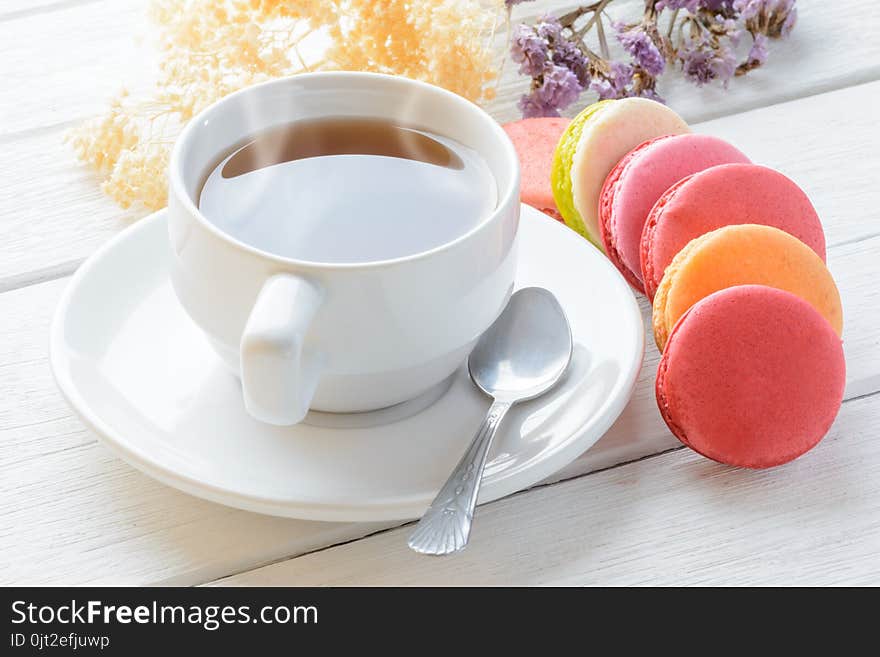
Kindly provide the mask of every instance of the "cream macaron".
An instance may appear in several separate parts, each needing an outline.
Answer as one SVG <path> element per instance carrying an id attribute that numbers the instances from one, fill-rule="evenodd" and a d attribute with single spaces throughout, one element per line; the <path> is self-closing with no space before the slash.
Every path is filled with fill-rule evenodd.
<path id="1" fill-rule="evenodd" d="M 671 109 L 658 102 L 642 98 L 600 101 L 588 107 L 575 117 L 561 137 L 556 149 L 551 174 L 551 183 L 555 201 L 566 224 L 583 235 L 599 248 L 603 249 L 599 225 L 599 200 L 606 177 L 624 156 L 644 141 L 658 136 L 683 134 L 690 131 L 686 122 Z"/>

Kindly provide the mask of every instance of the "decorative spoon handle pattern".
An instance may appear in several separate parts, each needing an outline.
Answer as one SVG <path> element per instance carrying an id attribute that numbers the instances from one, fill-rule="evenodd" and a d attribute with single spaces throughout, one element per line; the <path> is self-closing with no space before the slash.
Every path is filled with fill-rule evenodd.
<path id="1" fill-rule="evenodd" d="M 418 553 L 432 555 L 446 555 L 460 550 L 467 544 L 487 454 L 498 427 L 513 403 L 495 400 L 470 445 L 453 472 L 421 519 L 408 541 L 408 546 Z"/>

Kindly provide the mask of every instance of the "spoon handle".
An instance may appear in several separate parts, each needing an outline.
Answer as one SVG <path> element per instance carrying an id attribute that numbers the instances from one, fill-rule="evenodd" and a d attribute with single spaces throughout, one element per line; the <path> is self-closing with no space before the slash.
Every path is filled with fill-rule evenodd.
<path id="1" fill-rule="evenodd" d="M 495 400 L 470 445 L 453 472 L 421 519 L 408 541 L 409 547 L 419 553 L 433 555 L 445 555 L 461 550 L 467 544 L 487 454 L 498 427 L 513 403 Z"/>

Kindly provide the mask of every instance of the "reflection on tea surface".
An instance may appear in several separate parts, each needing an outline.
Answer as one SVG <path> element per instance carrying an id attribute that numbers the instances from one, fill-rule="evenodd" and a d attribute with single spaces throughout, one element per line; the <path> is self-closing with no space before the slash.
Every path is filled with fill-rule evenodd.
<path id="1" fill-rule="evenodd" d="M 208 175 L 199 197 L 199 209 L 212 223 L 242 242 L 285 257 L 320 262 L 360 262 L 389 259 L 426 251 L 457 238 L 479 223 L 496 206 L 496 183 L 486 163 L 476 152 L 451 139 L 377 119 L 350 117 L 334 117 L 299 121 L 257 134 L 223 157 Z"/>

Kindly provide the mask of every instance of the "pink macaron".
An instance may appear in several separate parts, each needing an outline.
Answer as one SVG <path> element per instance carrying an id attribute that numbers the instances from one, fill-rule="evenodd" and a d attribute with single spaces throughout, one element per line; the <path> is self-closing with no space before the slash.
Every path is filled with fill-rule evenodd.
<path id="1" fill-rule="evenodd" d="M 757 224 L 773 226 L 793 235 L 809 246 L 824 260 L 825 256 L 825 238 L 819 218 L 808 197 L 794 182 L 779 172 L 760 165 L 739 163 L 715 166 L 687 177 L 672 186 L 657 200 L 649 214 L 642 233 L 640 247 L 640 261 L 645 292 L 652 300 L 667 267 L 678 252 L 694 238 L 721 227 L 736 224 Z"/>
<path id="2" fill-rule="evenodd" d="M 515 147 L 520 161 L 521 177 L 521 201 L 561 221 L 561 216 L 554 201 L 551 185 L 551 169 L 556 146 L 562 134 L 570 122 L 569 118 L 541 117 L 520 120 L 502 125 Z"/>
<path id="3" fill-rule="evenodd" d="M 696 303 L 674 326 L 660 362 L 656 382 L 656 398 L 661 414 L 669 428 L 682 442 L 708 458 L 731 465 L 753 468 L 765 468 L 789 462 L 814 447 L 828 431 L 842 403 L 845 384 L 845 362 L 840 338 L 829 323 L 810 304 L 791 293 L 762 285 L 742 285 L 721 290 Z"/>
<path id="4" fill-rule="evenodd" d="M 716 165 L 728 163 L 746 163 L 751 162 L 743 153 L 725 141 L 713 136 L 692 133 L 659 137 L 644 142 L 624 156 L 607 177 L 600 195 L 599 218 L 600 235 L 609 258 L 636 290 L 644 291 L 640 260 L 640 247 L 643 228 L 651 208 L 667 189 L 685 177 Z"/>

